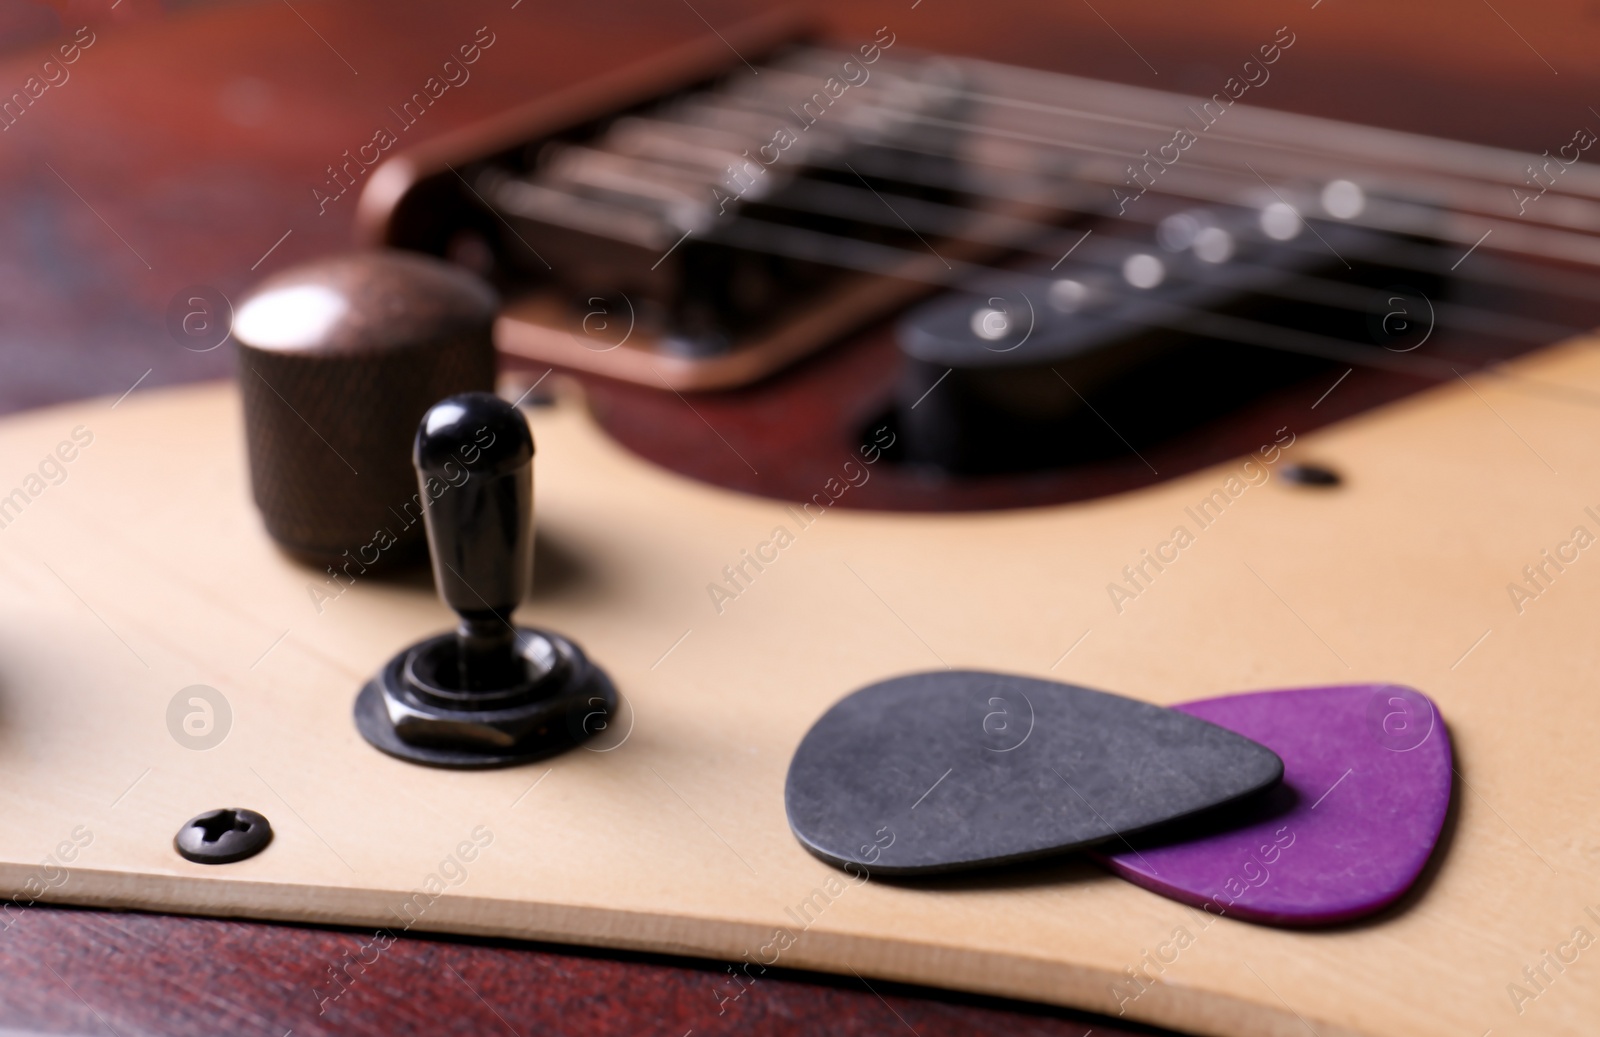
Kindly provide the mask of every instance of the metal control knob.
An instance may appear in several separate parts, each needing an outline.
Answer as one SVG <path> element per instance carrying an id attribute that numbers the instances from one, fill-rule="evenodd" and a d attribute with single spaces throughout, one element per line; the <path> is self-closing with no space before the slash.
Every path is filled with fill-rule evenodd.
<path id="1" fill-rule="evenodd" d="M 494 388 L 495 357 L 491 331 L 497 308 L 496 294 L 484 281 L 463 269 L 427 256 L 397 251 L 376 251 L 325 258 L 278 273 L 257 286 L 237 307 L 231 333 L 236 343 L 253 493 L 269 534 L 292 554 L 318 564 L 344 567 L 346 577 L 419 556 L 423 545 L 421 525 L 406 515 L 415 490 L 409 452 L 418 419 L 432 403 L 449 394 Z"/>

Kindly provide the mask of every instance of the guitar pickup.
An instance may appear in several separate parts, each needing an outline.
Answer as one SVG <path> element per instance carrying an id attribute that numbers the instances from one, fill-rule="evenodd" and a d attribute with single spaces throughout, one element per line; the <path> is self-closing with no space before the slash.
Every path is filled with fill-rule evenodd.
<path id="1" fill-rule="evenodd" d="M 742 66 L 666 97 L 462 162 L 411 191 L 431 205 L 398 206 L 385 234 L 389 243 L 439 252 L 492 278 L 506 302 L 496 330 L 497 347 L 509 354 L 654 386 L 683 390 L 726 388 L 757 380 L 955 280 L 962 265 L 998 260 L 1068 215 L 1078 189 L 1018 164 L 1016 146 L 966 130 L 971 95 L 959 66 L 943 59 L 878 53 L 871 63 L 848 52 L 794 45 L 760 63 L 757 76 Z"/>
<path id="2" fill-rule="evenodd" d="M 1108 220 L 1089 225 L 1065 261 L 983 274 L 976 282 L 912 309 L 896 327 L 903 360 L 893 415 L 903 461 L 966 475 L 1040 470 L 1118 457 L 1200 424 L 1273 388 L 1302 380 L 1333 362 L 1368 363 L 1377 355 L 1410 352 L 1432 326 L 1422 313 L 1442 300 L 1448 284 L 1444 278 L 1385 258 L 1405 238 L 1335 221 L 1287 219 L 1284 208 L 1183 209 L 1158 222 L 1152 241 L 1123 235 Z"/>

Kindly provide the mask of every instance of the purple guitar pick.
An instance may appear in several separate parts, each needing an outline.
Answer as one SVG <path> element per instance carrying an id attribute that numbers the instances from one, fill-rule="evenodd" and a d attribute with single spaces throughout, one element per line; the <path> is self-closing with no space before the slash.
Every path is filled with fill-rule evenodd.
<path id="1" fill-rule="evenodd" d="M 1437 842 L 1452 795 L 1453 761 L 1448 731 L 1430 699 L 1412 688 L 1388 684 L 1365 684 L 1247 693 L 1186 703 L 1172 707 L 1254 740 L 1279 754 L 1285 767 L 1282 785 L 1265 797 L 1224 818 L 1206 818 L 1159 843 L 1124 845 L 1121 852 L 1093 855 L 1123 878 L 1169 897 L 1229 917 L 1277 925 L 1312 926 L 1346 921 L 1376 912 L 1399 898 L 1417 880 Z"/>

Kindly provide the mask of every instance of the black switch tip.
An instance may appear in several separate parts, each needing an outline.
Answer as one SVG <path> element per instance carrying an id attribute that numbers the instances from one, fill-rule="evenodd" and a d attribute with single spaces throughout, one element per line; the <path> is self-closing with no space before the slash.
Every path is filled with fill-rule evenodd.
<path id="1" fill-rule="evenodd" d="M 468 391 L 445 398 L 429 409 L 421 421 L 415 442 L 413 460 L 419 472 L 433 475 L 447 481 L 458 480 L 461 469 L 484 475 L 512 474 L 529 463 L 534 455 L 534 444 L 525 419 L 517 409 L 493 393 Z"/>
<path id="2" fill-rule="evenodd" d="M 460 616 L 460 679 L 462 688 L 493 688 L 508 680 L 515 684 L 511 614 L 526 594 L 531 582 L 533 535 L 532 438 L 524 417 L 513 406 L 490 393 L 474 392 L 451 396 L 434 405 L 422 418 L 412 454 L 425 507 L 426 526 L 436 584 L 444 601 Z"/>

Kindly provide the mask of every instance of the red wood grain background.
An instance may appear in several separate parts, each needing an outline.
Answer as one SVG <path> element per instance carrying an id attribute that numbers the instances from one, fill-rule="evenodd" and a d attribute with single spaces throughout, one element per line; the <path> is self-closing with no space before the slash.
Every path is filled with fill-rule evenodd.
<path id="1" fill-rule="evenodd" d="M 739 1000 L 718 1006 L 735 986 L 724 965 L 596 954 L 478 941 L 402 938 L 377 957 L 361 948 L 363 934 L 253 923 L 65 909 L 28 909 L 0 937 L 0 1023 L 8 1035 L 21 1030 L 51 1033 L 141 1035 L 345 1035 L 384 1037 L 403 1034 L 636 1035 L 667 1037 L 761 1034 L 857 1036 L 911 1032 L 921 1037 L 992 1033 L 1016 1037 L 1126 1037 L 1155 1031 L 1119 1027 L 1086 1016 L 882 984 L 778 973 L 758 977 Z M 335 1000 L 322 1001 L 339 989 L 328 977 L 329 968 L 348 969 L 344 992 Z"/>

